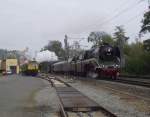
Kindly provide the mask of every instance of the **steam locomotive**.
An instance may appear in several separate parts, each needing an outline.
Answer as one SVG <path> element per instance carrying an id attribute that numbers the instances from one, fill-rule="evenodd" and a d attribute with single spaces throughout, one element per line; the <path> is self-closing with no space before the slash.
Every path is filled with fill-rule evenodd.
<path id="1" fill-rule="evenodd" d="M 98 78 L 106 76 L 109 77 L 116 79 L 119 74 L 120 64 L 120 51 L 118 47 L 114 47 L 108 44 L 103 44 L 103 45 L 99 47 L 93 48 L 84 52 L 84 53 L 78 56 L 76 56 L 72 58 L 67 61 L 58 62 L 52 65 L 52 68 L 53 72 L 60 73 L 68 73 L 77 75 L 81 75 L 94 78 Z"/>

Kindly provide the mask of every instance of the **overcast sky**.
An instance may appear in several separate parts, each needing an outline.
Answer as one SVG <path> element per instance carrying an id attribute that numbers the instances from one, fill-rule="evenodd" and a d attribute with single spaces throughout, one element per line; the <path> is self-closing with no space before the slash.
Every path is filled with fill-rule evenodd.
<path id="1" fill-rule="evenodd" d="M 147 9 L 147 0 L 0 0 L 0 48 L 17 49 L 21 50 L 25 48 L 25 47 L 29 47 L 32 51 L 38 50 L 46 44 L 50 40 L 59 40 L 63 42 L 64 36 L 66 33 L 70 37 L 76 37 L 74 38 L 83 37 L 87 37 L 91 31 L 105 31 L 112 34 L 116 25 L 123 25 L 126 31 L 128 36 L 130 37 L 130 41 L 134 41 L 134 40 L 138 33 L 140 29 L 141 21 L 143 14 Z M 83 45 L 87 45 L 84 39 L 81 43 Z M 139 1 L 143 1 L 140 4 Z"/>

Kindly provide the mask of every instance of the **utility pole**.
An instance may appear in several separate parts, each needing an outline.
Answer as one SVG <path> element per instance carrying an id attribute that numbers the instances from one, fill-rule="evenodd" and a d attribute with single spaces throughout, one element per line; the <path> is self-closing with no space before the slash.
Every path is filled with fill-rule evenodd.
<path id="1" fill-rule="evenodd" d="M 66 34 L 65 36 L 64 42 L 65 46 L 65 59 L 68 60 L 69 56 L 69 49 L 68 40 L 68 36 Z"/>
<path id="2" fill-rule="evenodd" d="M 65 59 L 67 60 L 69 57 L 70 53 L 69 53 L 69 49 L 71 48 L 69 47 L 68 38 L 69 40 L 76 40 L 76 41 L 74 41 L 74 44 L 72 45 L 72 50 L 74 48 L 77 52 L 80 49 L 80 41 L 84 40 L 84 39 L 87 39 L 87 38 L 72 38 L 72 37 L 68 37 L 67 35 L 65 35 L 64 44 L 65 44 Z M 78 40 L 78 41 L 77 40 Z M 77 44 L 78 43 L 78 44 Z M 76 54 L 75 55 L 76 55 Z"/>
<path id="3" fill-rule="evenodd" d="M 150 0 L 148 0 L 148 8 L 150 11 Z"/>
<path id="4" fill-rule="evenodd" d="M 121 63 L 121 67 L 122 69 L 125 65 L 124 51 L 123 53 L 123 51 L 125 42 L 124 38 L 120 38 L 118 41 L 118 46 L 120 50 Z"/>

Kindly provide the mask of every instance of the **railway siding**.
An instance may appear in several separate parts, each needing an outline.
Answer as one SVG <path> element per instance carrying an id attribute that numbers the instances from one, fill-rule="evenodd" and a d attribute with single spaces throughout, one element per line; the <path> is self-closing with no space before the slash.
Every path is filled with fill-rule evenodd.
<path id="1" fill-rule="evenodd" d="M 121 77 L 132 78 L 139 78 L 146 79 L 150 79 L 150 75 L 145 76 L 143 75 L 131 75 L 123 74 L 118 75 Z"/>
<path id="2" fill-rule="evenodd" d="M 61 117 L 82 117 L 84 115 L 86 117 L 116 117 L 116 115 L 110 112 L 103 107 L 98 104 L 94 101 L 89 98 L 82 93 L 71 86 L 67 83 L 63 81 L 62 80 L 55 77 L 51 77 L 45 76 L 45 78 L 43 77 L 44 79 L 48 80 L 55 89 L 60 101 L 60 105 L 59 103 L 60 109 Z"/>
<path id="3" fill-rule="evenodd" d="M 105 81 L 89 79 L 81 79 L 73 78 L 76 79 L 73 84 L 72 81 L 70 81 L 69 77 L 64 76 L 64 78 L 57 76 L 58 77 L 67 82 L 70 82 L 70 85 L 74 87 L 89 97 L 94 100 L 99 104 L 106 108 L 117 115 L 118 117 L 127 116 L 128 116 L 149 117 L 150 115 L 149 110 L 150 110 L 149 106 L 150 104 L 148 99 L 147 101 L 149 94 L 149 88 L 140 87 L 138 86 L 125 84 L 114 82 Z"/>

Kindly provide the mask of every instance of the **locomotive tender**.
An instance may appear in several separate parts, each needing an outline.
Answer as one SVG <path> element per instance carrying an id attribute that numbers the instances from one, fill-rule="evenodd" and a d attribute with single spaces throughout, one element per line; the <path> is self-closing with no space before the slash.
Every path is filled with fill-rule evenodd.
<path id="1" fill-rule="evenodd" d="M 99 47 L 93 48 L 90 50 L 85 51 L 84 54 L 82 54 L 73 58 L 68 60 L 69 61 L 64 61 L 53 64 L 52 68 L 53 70 L 53 72 L 60 73 L 68 73 L 78 75 L 82 75 L 95 78 L 97 77 L 108 76 L 112 78 L 117 78 L 118 74 L 119 76 L 120 62 L 120 52 L 118 47 L 114 47 L 108 44 L 103 44 L 103 45 Z"/>

